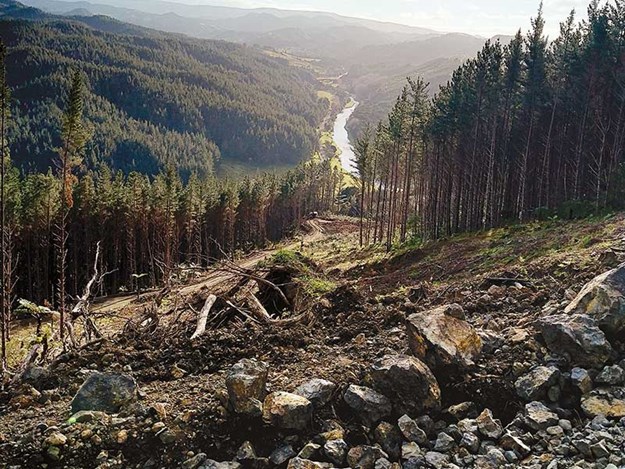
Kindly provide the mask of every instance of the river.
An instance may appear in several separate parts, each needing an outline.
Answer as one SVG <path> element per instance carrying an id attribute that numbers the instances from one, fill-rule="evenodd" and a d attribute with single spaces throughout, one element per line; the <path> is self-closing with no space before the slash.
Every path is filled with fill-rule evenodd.
<path id="1" fill-rule="evenodd" d="M 349 119 L 357 107 L 359 103 L 352 100 L 350 105 L 347 106 L 337 117 L 334 125 L 333 136 L 334 141 L 341 153 L 340 156 L 341 163 L 343 167 L 348 173 L 356 173 L 355 164 L 355 154 L 352 146 L 349 140 L 348 132 L 346 126 Z"/>

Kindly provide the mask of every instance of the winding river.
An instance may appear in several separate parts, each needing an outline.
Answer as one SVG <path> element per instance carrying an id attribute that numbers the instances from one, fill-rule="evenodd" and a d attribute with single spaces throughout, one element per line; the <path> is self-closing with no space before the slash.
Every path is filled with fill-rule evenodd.
<path id="1" fill-rule="evenodd" d="M 355 164 L 355 154 L 352 146 L 349 140 L 348 132 L 346 126 L 349 119 L 357 107 L 359 103 L 353 100 L 347 106 L 337 117 L 334 125 L 333 136 L 334 141 L 341 153 L 340 156 L 341 163 L 343 167 L 348 173 L 356 173 Z"/>

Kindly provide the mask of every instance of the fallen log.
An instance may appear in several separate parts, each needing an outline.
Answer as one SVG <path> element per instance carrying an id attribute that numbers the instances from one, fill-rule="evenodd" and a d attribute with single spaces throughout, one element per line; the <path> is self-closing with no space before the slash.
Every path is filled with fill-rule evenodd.
<path id="1" fill-rule="evenodd" d="M 207 298 L 204 305 L 201 310 L 199 314 L 198 320 L 195 332 L 191 337 L 191 341 L 199 337 L 205 333 L 208 317 L 210 311 L 217 299 L 216 295 L 210 294 Z"/>
<path id="2" fill-rule="evenodd" d="M 249 311 L 253 314 L 255 318 L 264 323 L 272 321 L 271 317 L 265 308 L 255 295 L 250 291 L 247 296 Z"/>

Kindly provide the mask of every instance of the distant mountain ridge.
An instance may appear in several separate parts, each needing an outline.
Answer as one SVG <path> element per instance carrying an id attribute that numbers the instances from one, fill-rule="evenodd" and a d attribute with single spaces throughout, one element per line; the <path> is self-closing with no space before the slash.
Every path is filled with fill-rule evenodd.
<path id="1" fill-rule="evenodd" d="M 288 65 L 285 61 L 272 58 L 256 49 L 226 42 L 194 39 L 143 28 L 102 16 L 64 18 L 45 13 L 9 0 L 0 0 L 0 37 L 9 48 L 7 63 L 9 84 L 13 90 L 14 104 L 10 143 L 13 160 L 23 168 L 44 171 L 51 166 L 60 142 L 59 131 L 69 72 L 73 67 L 83 71 L 87 79 L 86 118 L 95 128 L 85 161 L 92 166 L 105 161 L 115 169 L 153 174 L 169 163 L 176 165 L 186 175 L 195 172 L 209 175 L 220 158 L 256 166 L 295 164 L 310 156 L 317 146 L 317 128 L 328 106 L 317 98 L 317 82 L 308 72 Z"/>

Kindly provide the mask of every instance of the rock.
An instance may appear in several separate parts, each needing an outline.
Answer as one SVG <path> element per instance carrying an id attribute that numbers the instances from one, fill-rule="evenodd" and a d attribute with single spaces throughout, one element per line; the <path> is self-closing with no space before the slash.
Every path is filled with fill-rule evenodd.
<path id="1" fill-rule="evenodd" d="M 411 442 L 415 442 L 420 445 L 424 445 L 428 444 L 428 437 L 426 432 L 418 426 L 416 421 L 411 418 L 407 415 L 403 415 L 398 421 L 398 426 L 402 434 L 407 441 Z"/>
<path id="2" fill-rule="evenodd" d="M 477 418 L 476 420 L 478 428 L 481 434 L 487 438 L 497 440 L 503 433 L 503 428 L 500 421 L 493 418 L 493 414 L 489 409 L 485 409 Z"/>
<path id="3" fill-rule="evenodd" d="M 252 359 L 243 359 L 236 363 L 229 371 L 226 377 L 226 385 L 228 393 L 229 404 L 236 413 L 258 416 L 262 413 L 262 402 L 265 398 L 266 394 L 266 385 L 268 373 L 267 365 L 263 362 Z"/>
<path id="4" fill-rule="evenodd" d="M 321 452 L 322 447 L 318 444 L 310 442 L 305 445 L 298 454 L 297 457 L 301 459 L 308 460 L 313 459 L 319 456 Z"/>
<path id="5" fill-rule="evenodd" d="M 322 463 L 296 457 L 290 460 L 287 469 L 328 469 L 333 467 L 332 464 Z"/>
<path id="6" fill-rule="evenodd" d="M 589 393 L 593 388 L 593 383 L 591 378 L 589 374 L 586 370 L 582 368 L 576 367 L 571 370 L 571 382 L 574 387 L 583 395 Z"/>
<path id="7" fill-rule="evenodd" d="M 369 388 L 355 385 L 350 385 L 344 395 L 344 400 L 348 405 L 366 424 L 370 426 L 378 421 L 391 414 L 392 408 L 390 400 L 385 396 Z"/>
<path id="8" fill-rule="evenodd" d="M 329 403 L 336 389 L 336 384 L 326 380 L 320 379 L 313 379 L 301 385 L 293 392 L 309 400 L 315 408 L 323 407 L 325 404 Z"/>
<path id="9" fill-rule="evenodd" d="M 45 440 L 45 444 L 49 446 L 62 446 L 66 444 L 67 442 L 67 437 L 63 434 L 57 431 L 50 434 Z"/>
<path id="10" fill-rule="evenodd" d="M 462 436 L 460 443 L 460 447 L 467 449 L 469 452 L 474 454 L 478 452 L 480 447 L 480 441 L 478 437 L 473 433 L 465 432 Z"/>
<path id="11" fill-rule="evenodd" d="M 457 421 L 463 420 L 468 417 L 477 417 L 477 411 L 475 403 L 471 402 L 465 402 L 463 403 L 448 407 L 445 412 L 451 416 Z"/>
<path id="12" fill-rule="evenodd" d="M 625 263 L 616 268 L 598 276 L 585 285 L 575 299 L 566 307 L 565 312 L 571 314 L 584 314 L 594 318 L 601 329 L 609 335 L 617 335 L 625 330 Z"/>
<path id="13" fill-rule="evenodd" d="M 356 469 L 375 469 L 375 463 L 380 459 L 388 457 L 383 451 L 376 447 L 371 446 L 361 445 L 362 446 L 357 446 L 350 449 L 347 456 L 347 462 L 350 467 Z"/>
<path id="14" fill-rule="evenodd" d="M 177 437 L 175 433 L 170 430 L 166 428 L 165 428 L 156 434 L 156 436 L 158 436 L 162 443 L 166 445 L 170 445 L 176 442 L 178 438 Z"/>
<path id="15" fill-rule="evenodd" d="M 612 353 L 612 348 L 605 335 L 597 326 L 594 320 L 584 315 L 560 316 L 550 316 L 542 319 L 537 323 L 547 346 L 552 352 L 569 356 L 572 363 L 580 366 L 597 367 L 602 366 L 610 357 Z"/>
<path id="16" fill-rule="evenodd" d="M 599 384 L 614 386 L 622 385 L 625 381 L 625 373 L 623 369 L 617 365 L 613 366 L 607 366 L 596 376 L 595 381 L 598 385 Z"/>
<path id="17" fill-rule="evenodd" d="M 536 431 L 542 430 L 546 430 L 547 428 L 558 424 L 559 420 L 558 416 L 543 404 L 539 402 L 530 402 L 525 407 L 525 420 L 527 425 L 532 429 Z"/>
<path id="18" fill-rule="evenodd" d="M 243 466 L 237 462 L 228 461 L 226 462 L 218 462 L 214 460 L 206 459 L 200 469 L 239 469 Z"/>
<path id="19" fill-rule="evenodd" d="M 51 374 L 48 369 L 40 366 L 29 366 L 25 371 L 22 376 L 21 381 L 32 386 L 39 391 L 42 391 L 51 377 Z"/>
<path id="20" fill-rule="evenodd" d="M 394 409 L 399 414 L 415 414 L 440 409 L 441 392 L 437 380 L 427 366 L 417 358 L 406 355 L 387 355 L 373 364 L 368 378 L 374 388 L 390 398 Z"/>
<path id="21" fill-rule="evenodd" d="M 347 455 L 348 447 L 347 443 L 341 439 L 329 441 L 325 444 L 323 449 L 326 456 L 329 460 L 337 466 L 341 468 L 344 463 Z"/>
<path id="22" fill-rule="evenodd" d="M 269 457 L 269 461 L 275 466 L 281 466 L 285 463 L 292 458 L 296 456 L 296 453 L 291 445 L 286 444 L 279 447 L 274 450 Z"/>
<path id="23" fill-rule="evenodd" d="M 560 371 L 554 367 L 538 366 L 530 372 L 517 380 L 515 384 L 516 391 L 518 396 L 527 401 L 542 400 L 546 398 L 549 388 L 558 383 L 560 376 Z"/>
<path id="24" fill-rule="evenodd" d="M 625 400 L 616 398 L 612 396 L 600 395 L 590 395 L 583 398 L 581 402 L 581 407 L 585 414 L 590 417 L 595 417 L 601 415 L 611 418 L 620 418 L 625 417 Z"/>
<path id="25" fill-rule="evenodd" d="M 240 462 L 251 461 L 257 459 L 257 455 L 255 450 L 251 442 L 245 441 L 239 448 L 236 455 L 236 460 Z"/>
<path id="26" fill-rule="evenodd" d="M 433 310 L 411 315 L 407 318 L 407 332 L 409 347 L 414 355 L 434 367 L 451 365 L 463 368 L 472 366 L 482 350 L 482 341 L 473 327 L 465 321 L 446 314 L 449 308 L 444 306 Z"/>
<path id="27" fill-rule="evenodd" d="M 377 460 L 375 464 L 375 469 L 401 469 L 401 466 L 397 465 L 397 468 L 387 459 L 386 458 L 382 458 L 378 460 Z"/>
<path id="28" fill-rule="evenodd" d="M 107 373 L 93 372 L 84 382 L 71 402 L 71 410 L 73 414 L 82 410 L 95 411 L 101 411 L 109 413 L 115 413 L 119 412 L 121 408 L 136 401 L 137 397 L 137 384 L 133 378 L 124 374 Z"/>
<path id="29" fill-rule="evenodd" d="M 196 469 L 201 466 L 203 462 L 207 459 L 207 455 L 204 453 L 200 453 L 186 460 L 182 463 L 182 469 Z"/>
<path id="30" fill-rule="evenodd" d="M 446 433 L 440 433 L 438 436 L 434 446 L 434 450 L 438 452 L 445 453 L 449 452 L 456 447 L 456 443 L 454 439 Z"/>
<path id="31" fill-rule="evenodd" d="M 307 399 L 298 395 L 285 392 L 275 392 L 268 395 L 265 400 L 263 406 L 263 420 L 267 423 L 283 429 L 302 430 L 306 428 L 310 423 L 312 418 L 312 403 Z"/>
<path id="32" fill-rule="evenodd" d="M 79 411 L 74 414 L 70 417 L 68 421 L 70 424 L 79 423 L 88 423 L 98 421 L 103 421 L 111 419 L 107 414 L 103 412 L 91 411 Z"/>
<path id="33" fill-rule="evenodd" d="M 502 436 L 499 441 L 499 446 L 505 450 L 509 450 L 513 451 L 517 453 L 522 457 L 526 456 L 531 452 L 531 448 L 524 443 L 521 439 L 508 432 Z"/>
<path id="34" fill-rule="evenodd" d="M 53 461 L 59 461 L 61 458 L 61 449 L 57 446 L 51 446 L 47 448 L 46 455 Z"/>
<path id="35" fill-rule="evenodd" d="M 414 442 L 403 442 L 401 450 L 401 458 L 404 460 L 409 460 L 421 456 L 421 450 L 418 444 Z"/>
<path id="36" fill-rule="evenodd" d="M 387 422 L 381 422 L 376 428 L 374 432 L 375 440 L 388 455 L 391 459 L 396 460 L 400 459 L 401 453 L 402 435 L 397 427 Z"/>
<path id="37" fill-rule="evenodd" d="M 437 452 L 431 451 L 426 453 L 425 458 L 426 462 L 435 469 L 442 469 L 448 466 L 450 460 L 448 456 Z"/>

